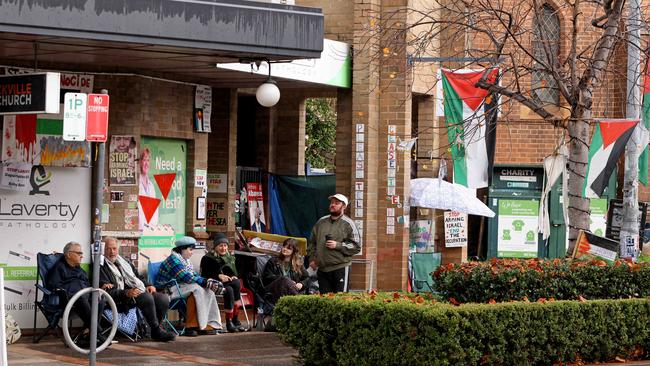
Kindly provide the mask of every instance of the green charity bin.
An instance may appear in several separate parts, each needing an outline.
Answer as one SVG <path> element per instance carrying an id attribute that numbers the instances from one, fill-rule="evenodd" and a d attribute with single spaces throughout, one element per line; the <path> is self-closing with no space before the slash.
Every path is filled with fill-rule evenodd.
<path id="1" fill-rule="evenodd" d="M 544 180 L 544 172 L 542 166 L 520 165 L 497 165 L 493 167 L 492 180 L 488 193 L 488 206 L 497 214 L 488 220 L 488 233 L 487 258 L 533 258 L 545 256 L 544 249 L 538 227 L 539 206 Z"/>

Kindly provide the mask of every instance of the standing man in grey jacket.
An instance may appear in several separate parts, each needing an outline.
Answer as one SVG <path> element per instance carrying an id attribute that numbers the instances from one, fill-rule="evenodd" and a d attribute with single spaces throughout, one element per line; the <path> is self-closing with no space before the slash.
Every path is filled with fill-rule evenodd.
<path id="1" fill-rule="evenodd" d="M 317 275 L 319 284 L 320 293 L 333 293 L 347 291 L 347 287 L 351 257 L 361 251 L 361 238 L 353 220 L 344 214 L 349 201 L 345 195 L 338 193 L 330 197 L 329 214 L 319 219 L 314 226 L 308 244 L 308 252 L 310 260 L 310 267 L 318 269 Z"/>

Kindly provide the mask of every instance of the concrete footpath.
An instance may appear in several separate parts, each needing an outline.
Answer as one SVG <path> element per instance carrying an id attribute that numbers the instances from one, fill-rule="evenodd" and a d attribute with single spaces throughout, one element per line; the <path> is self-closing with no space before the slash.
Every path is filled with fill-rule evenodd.
<path id="1" fill-rule="evenodd" d="M 224 334 L 191 338 L 187 337 L 178 337 L 176 341 L 167 343 L 143 341 L 135 343 L 122 339 L 97 355 L 97 366 L 122 365 L 176 365 L 180 366 L 199 365 L 218 365 L 222 366 L 249 365 L 298 365 L 296 358 L 298 352 L 282 343 L 276 333 L 260 332 L 246 332 L 235 334 Z M 57 366 L 62 365 L 88 365 L 87 355 L 82 355 L 64 346 L 61 341 L 52 336 L 48 336 L 38 344 L 31 343 L 31 337 L 26 337 L 17 343 L 8 346 L 8 355 L 9 365 Z"/>

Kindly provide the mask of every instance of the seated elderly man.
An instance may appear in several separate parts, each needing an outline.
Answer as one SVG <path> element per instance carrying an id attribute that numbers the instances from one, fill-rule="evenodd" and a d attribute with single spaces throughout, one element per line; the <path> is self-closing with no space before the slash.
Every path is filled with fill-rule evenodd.
<path id="1" fill-rule="evenodd" d="M 137 272 L 133 265 L 118 254 L 119 250 L 117 239 L 112 237 L 105 237 L 104 262 L 100 267 L 100 287 L 107 291 L 114 300 L 120 312 L 124 312 L 135 306 L 141 310 L 151 330 L 151 336 L 153 340 L 165 342 L 174 340 L 174 335 L 161 329 L 160 325 L 168 308 L 169 298 L 166 294 L 158 293 L 153 285 L 144 282 L 137 276 Z"/>
<path id="2" fill-rule="evenodd" d="M 190 258 L 196 245 L 196 239 L 186 236 L 177 240 L 171 254 L 161 264 L 156 281 L 158 287 L 163 286 L 172 280 L 176 280 L 179 285 L 180 291 L 174 286 L 170 287 L 172 299 L 187 295 L 187 310 L 184 336 L 191 336 L 215 334 L 222 329 L 220 313 L 216 299 L 214 295 L 223 293 L 224 288 L 222 283 L 214 279 L 202 277 L 195 271 Z"/>
<path id="3" fill-rule="evenodd" d="M 52 290 L 57 289 L 61 289 L 65 291 L 69 299 L 79 291 L 90 286 L 89 280 L 87 274 L 80 266 L 83 255 L 82 249 L 80 244 L 76 242 L 68 242 L 63 249 L 63 256 L 53 267 L 49 272 L 47 278 L 46 287 Z M 75 302 L 72 309 L 81 319 L 85 328 L 90 328 L 91 320 L 91 293 L 86 293 Z M 98 323 L 98 330 L 97 339 L 102 343 L 105 339 L 101 334 L 101 328 Z M 103 311 L 104 301 L 99 301 L 99 315 Z M 97 320 L 101 319 L 98 315 Z"/>

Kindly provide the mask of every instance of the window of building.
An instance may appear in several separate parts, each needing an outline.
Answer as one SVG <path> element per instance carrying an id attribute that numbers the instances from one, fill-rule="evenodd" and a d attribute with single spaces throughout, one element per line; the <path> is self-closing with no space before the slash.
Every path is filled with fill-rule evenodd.
<path id="1" fill-rule="evenodd" d="M 532 73 L 532 95 L 538 101 L 545 104 L 549 104 L 558 105 L 560 101 L 560 96 L 556 80 L 548 72 L 548 67 L 541 64 L 552 65 L 556 63 L 558 59 L 560 50 L 560 21 L 558 16 L 556 10 L 546 3 L 541 7 L 533 21 L 533 30 L 532 39 L 533 53 L 535 58 L 540 61 L 535 63 Z"/>

